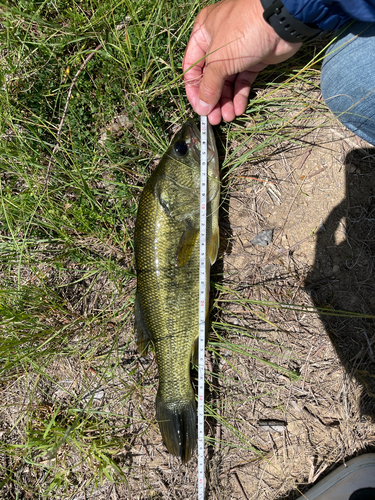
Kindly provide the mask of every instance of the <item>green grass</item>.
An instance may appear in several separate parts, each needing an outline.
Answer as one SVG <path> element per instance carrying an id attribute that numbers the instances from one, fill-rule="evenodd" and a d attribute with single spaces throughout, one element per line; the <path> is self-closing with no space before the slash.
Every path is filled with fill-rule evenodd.
<path id="1" fill-rule="evenodd" d="M 0 343 L 2 407 L 0 489 L 7 498 L 67 498 L 83 488 L 90 491 L 107 481 L 126 484 L 131 478 L 133 466 L 130 457 L 134 441 L 156 428 L 152 407 L 143 407 L 148 397 L 152 403 L 157 385 L 156 367 L 151 356 L 145 365 L 136 352 L 132 334 L 132 313 L 135 285 L 133 250 L 133 230 L 139 194 L 151 170 L 168 145 L 174 127 L 191 114 L 182 83 L 181 61 L 194 18 L 203 4 L 196 0 L 184 4 L 174 1 L 48 1 L 22 0 L 1 7 L 0 171 Z M 317 83 L 318 66 L 311 62 L 313 48 L 280 67 L 267 69 L 256 87 L 263 89 L 236 123 L 218 127 L 226 195 L 237 167 L 251 161 L 255 163 L 283 144 L 300 143 L 301 136 L 315 127 L 315 113 L 323 111 L 324 105 L 311 99 L 309 93 Z M 213 338 L 207 348 L 220 358 L 225 350 L 257 360 L 294 381 L 300 376 L 288 367 L 283 356 L 271 362 L 266 341 L 261 350 L 240 347 L 237 340 L 242 328 L 218 321 L 213 323 Z M 215 286 L 217 311 L 238 300 L 248 308 L 249 304 L 234 291 Z M 125 116 L 129 126 L 99 142 L 104 131 L 119 114 Z M 221 416 L 221 422 L 233 435 L 233 443 L 252 449 L 251 441 Z M 208 406 L 207 415 L 219 417 L 214 405 Z M 225 384 L 227 376 L 220 372 L 216 375 Z"/>

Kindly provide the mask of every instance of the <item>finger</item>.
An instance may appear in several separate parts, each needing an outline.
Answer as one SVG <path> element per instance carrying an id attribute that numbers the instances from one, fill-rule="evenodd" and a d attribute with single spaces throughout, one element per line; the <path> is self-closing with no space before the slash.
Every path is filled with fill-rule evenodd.
<path id="1" fill-rule="evenodd" d="M 190 81 L 185 79 L 185 85 L 186 95 L 188 99 L 188 100 L 195 111 L 197 112 L 196 107 L 196 103 L 198 99 L 199 89 L 199 85 L 197 77 L 195 77 L 194 80 Z"/>
<path id="2" fill-rule="evenodd" d="M 213 110 L 215 105 L 219 102 L 224 84 L 226 75 L 222 75 L 220 72 L 220 66 L 213 63 L 206 66 L 199 88 L 198 98 L 195 104 L 195 109 L 198 114 L 203 115 L 208 115 Z"/>
<path id="3" fill-rule="evenodd" d="M 228 122 L 234 120 L 235 116 L 234 106 L 233 99 L 233 88 L 235 80 L 235 75 L 232 75 L 225 80 L 223 87 L 222 94 L 220 100 L 221 113 L 224 120 Z"/>
<path id="4" fill-rule="evenodd" d="M 194 81 L 199 80 L 202 73 L 202 69 L 205 64 L 205 57 L 208 46 L 205 40 L 199 32 L 195 32 L 190 39 L 186 49 L 182 64 L 184 74 L 184 78 L 185 82 L 194 83 Z"/>
<path id="5" fill-rule="evenodd" d="M 251 87 L 256 78 L 259 71 L 247 70 L 238 74 L 235 82 L 234 83 L 234 95 L 233 100 L 234 112 L 235 116 L 239 116 L 245 112 L 247 105 Z"/>
<path id="6" fill-rule="evenodd" d="M 199 87 L 203 72 L 203 69 L 205 65 L 205 57 L 208 48 L 208 44 L 205 35 L 201 28 L 201 24 L 196 23 L 194 27 L 186 49 L 182 64 L 187 97 L 194 109 L 195 109 L 195 104 L 198 98 Z"/>
<path id="7" fill-rule="evenodd" d="M 211 125 L 218 125 L 221 121 L 222 117 L 221 108 L 219 103 L 217 103 L 214 108 L 210 113 L 208 116 L 208 119 Z"/>

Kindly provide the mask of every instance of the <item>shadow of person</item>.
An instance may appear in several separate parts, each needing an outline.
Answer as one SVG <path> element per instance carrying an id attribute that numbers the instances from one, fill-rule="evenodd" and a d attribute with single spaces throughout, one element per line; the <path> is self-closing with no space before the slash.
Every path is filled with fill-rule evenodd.
<path id="1" fill-rule="evenodd" d="M 363 386 L 360 403 L 360 411 L 375 420 L 375 199 L 375 148 L 353 150 L 346 157 L 345 165 L 346 179 L 346 191 L 344 200 L 334 208 L 318 230 L 314 265 L 306 280 L 306 289 L 317 307 L 329 307 L 333 314 L 320 314 L 321 319 L 345 370 Z M 340 311 L 351 311 L 351 315 L 335 315 Z"/>

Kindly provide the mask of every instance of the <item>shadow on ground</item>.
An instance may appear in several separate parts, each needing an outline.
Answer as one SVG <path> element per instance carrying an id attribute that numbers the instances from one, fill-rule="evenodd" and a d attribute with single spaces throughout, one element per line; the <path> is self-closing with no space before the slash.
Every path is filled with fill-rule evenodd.
<path id="1" fill-rule="evenodd" d="M 375 422 L 375 248 L 375 148 L 353 150 L 347 154 L 345 161 L 346 177 L 345 198 L 330 213 L 319 229 L 317 236 L 314 264 L 305 281 L 305 288 L 317 308 L 329 308 L 327 315 L 320 310 L 320 317 L 344 369 L 352 377 L 362 386 L 359 408 L 362 416 L 367 415 Z M 300 496 L 299 490 L 294 489 L 281 497 L 285 500 L 294 500 Z M 322 479 L 330 472 L 336 468 L 337 464 L 327 468 L 318 480 Z M 306 493 L 312 485 L 303 484 L 300 491 Z M 373 452 L 373 447 L 366 446 L 360 453 Z M 353 315 L 340 315 L 340 311 L 349 311 Z M 353 457 L 348 455 L 346 461 Z M 358 451 L 352 455 L 357 456 Z"/>
<path id="2" fill-rule="evenodd" d="M 361 413 L 371 416 L 375 421 L 375 321 L 370 316 L 375 314 L 375 157 L 375 148 L 352 150 L 346 157 L 346 194 L 344 200 L 334 208 L 318 230 L 314 265 L 306 280 L 306 289 L 317 307 L 328 307 L 332 309 L 332 314 L 319 314 L 345 370 L 358 381 L 363 387 L 360 405 Z M 340 310 L 353 312 L 351 317 L 333 315 Z"/>

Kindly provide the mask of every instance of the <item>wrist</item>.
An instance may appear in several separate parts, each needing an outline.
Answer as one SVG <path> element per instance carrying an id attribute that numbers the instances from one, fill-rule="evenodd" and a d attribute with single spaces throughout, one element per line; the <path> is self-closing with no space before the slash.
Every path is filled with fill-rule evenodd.
<path id="1" fill-rule="evenodd" d="M 293 43 L 298 43 L 310 41 L 320 36 L 324 32 L 315 25 L 305 24 L 294 17 L 285 7 L 281 0 L 260 0 L 261 3 L 264 10 L 263 17 L 268 24 L 272 27 L 277 35 L 286 42 Z"/>

